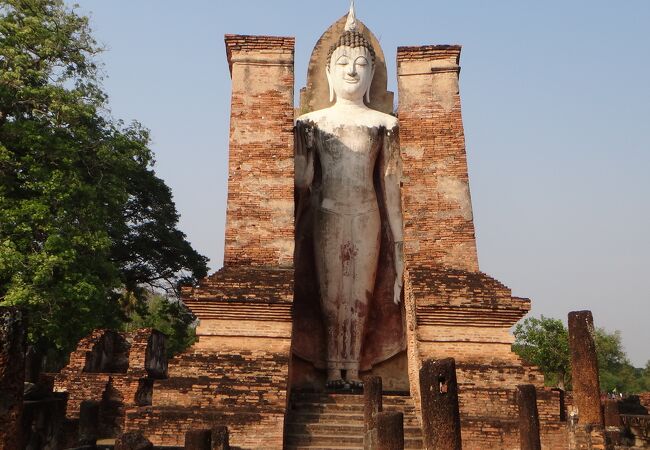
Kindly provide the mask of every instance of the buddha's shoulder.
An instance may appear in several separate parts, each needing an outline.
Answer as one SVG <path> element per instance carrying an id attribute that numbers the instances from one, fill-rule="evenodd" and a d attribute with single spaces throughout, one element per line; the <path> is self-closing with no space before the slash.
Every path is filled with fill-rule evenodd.
<path id="1" fill-rule="evenodd" d="M 380 111 L 369 109 L 367 113 L 370 120 L 372 126 L 383 127 L 390 129 L 394 128 L 398 126 L 398 119 L 394 116 L 384 113 Z"/>
<path id="2" fill-rule="evenodd" d="M 398 121 L 396 117 L 382 112 L 370 109 L 366 109 L 362 113 L 352 116 L 342 113 L 331 108 L 320 109 L 300 116 L 295 121 L 303 124 L 340 126 L 341 125 L 351 125 L 373 127 L 383 127 L 387 129 L 392 129 L 398 126 Z"/>
<path id="3" fill-rule="evenodd" d="M 297 123 L 310 124 L 316 124 L 323 121 L 327 116 L 324 109 L 321 110 L 313 111 L 299 116 L 296 120 Z"/>

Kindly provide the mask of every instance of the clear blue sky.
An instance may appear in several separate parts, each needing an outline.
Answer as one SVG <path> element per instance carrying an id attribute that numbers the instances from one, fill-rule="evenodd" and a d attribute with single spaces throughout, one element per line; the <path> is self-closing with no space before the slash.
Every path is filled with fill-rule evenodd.
<path id="1" fill-rule="evenodd" d="M 481 270 L 513 288 L 513 294 L 533 299 L 533 313 L 564 319 L 570 310 L 592 309 L 597 325 L 622 332 L 625 349 L 638 367 L 650 359 L 650 85 L 650 0 L 603 1 L 589 0 L 531 2 L 474 0 L 458 2 L 357 0 L 357 14 L 379 37 L 388 62 L 389 87 L 395 91 L 395 56 L 397 45 L 462 44 L 461 95 Z M 263 0 L 227 1 L 110 0 L 80 0 L 80 10 L 91 15 L 96 37 L 108 48 L 102 58 L 107 76 L 104 82 L 115 118 L 138 120 L 151 129 L 158 173 L 172 188 L 181 219 L 181 227 L 198 250 L 210 257 L 212 270 L 221 266 L 223 253 L 229 117 L 230 82 L 223 41 L 224 33 L 296 36 L 296 87 L 305 84 L 307 57 L 321 33 L 348 10 L 348 0 L 313 1 Z"/>

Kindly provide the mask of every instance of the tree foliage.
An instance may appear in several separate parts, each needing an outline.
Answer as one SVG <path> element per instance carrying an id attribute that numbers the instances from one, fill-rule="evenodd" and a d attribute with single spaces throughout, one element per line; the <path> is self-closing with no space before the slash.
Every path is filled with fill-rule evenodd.
<path id="1" fill-rule="evenodd" d="M 96 57 L 102 51 L 93 38 L 87 19 L 64 5 L 63 0 L 0 0 L 0 304 L 21 306 L 28 311 L 30 324 L 29 339 L 43 349 L 70 350 L 80 337 L 97 327 L 119 327 L 133 308 L 143 310 L 149 290 L 162 290 L 173 296 L 180 282 L 191 282 L 207 274 L 206 258 L 196 252 L 177 228 L 178 217 L 170 190 L 153 172 L 153 155 L 149 147 L 149 132 L 137 122 L 127 125 L 110 118 L 106 96 L 102 89 Z"/>
<path id="2" fill-rule="evenodd" d="M 182 351 L 192 344 L 196 340 L 193 315 L 178 301 L 170 300 L 165 296 L 152 294 L 148 299 L 146 303 L 146 310 L 143 314 L 135 311 L 131 314 L 130 319 L 124 326 L 124 331 L 134 330 L 140 328 L 153 328 L 167 334 L 166 348 L 168 356 L 170 357 Z"/>
<path id="3" fill-rule="evenodd" d="M 544 374 L 548 383 L 563 388 L 569 384 L 571 375 L 568 339 L 568 331 L 560 320 L 542 316 L 538 319 L 533 317 L 525 319 L 522 323 L 517 324 L 513 332 L 515 339 L 513 350 L 526 361 L 539 367 Z"/>
<path id="4" fill-rule="evenodd" d="M 568 331 L 564 324 L 558 319 L 541 316 L 541 318 L 528 318 L 514 328 L 515 343 L 512 350 L 529 363 L 538 366 L 545 376 L 547 385 L 569 388 L 571 379 L 570 353 L 569 348 Z M 596 328 L 594 332 L 594 339 L 598 361 L 601 390 L 605 392 L 615 391 L 632 393 L 650 390 L 650 360 L 644 369 L 634 367 L 630 362 L 622 346 L 621 335 L 619 331 L 609 332 L 602 328 Z"/>

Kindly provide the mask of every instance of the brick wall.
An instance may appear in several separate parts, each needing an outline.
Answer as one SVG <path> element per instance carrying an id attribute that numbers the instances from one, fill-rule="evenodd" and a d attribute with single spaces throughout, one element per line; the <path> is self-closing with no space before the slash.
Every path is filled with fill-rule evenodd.
<path id="1" fill-rule="evenodd" d="M 288 393 L 293 291 L 293 268 L 247 266 L 230 264 L 202 280 L 196 287 L 187 287 L 182 290 L 182 299 L 200 321 L 196 331 L 198 339 L 194 346 L 170 360 L 167 379 L 157 380 L 153 383 L 150 404 L 126 409 L 126 429 L 143 431 L 154 444 L 160 446 L 182 446 L 186 430 L 224 425 L 230 429 L 231 444 L 240 448 L 281 449 Z"/>
<path id="2" fill-rule="evenodd" d="M 397 54 L 400 137 L 404 170 L 403 183 L 403 192 L 405 231 L 405 250 L 408 263 L 413 266 L 441 266 L 472 271 L 478 271 L 478 264 L 467 168 L 464 133 L 462 123 L 458 82 L 460 46 L 425 46 L 421 47 L 398 47 Z"/>
<path id="3" fill-rule="evenodd" d="M 114 331 L 101 329 L 95 330 L 88 336 L 82 339 L 70 357 L 69 363 L 54 378 L 53 384 L 54 392 L 67 392 L 66 419 L 78 419 L 81 404 L 85 399 L 100 402 L 100 434 L 104 437 L 113 437 L 124 428 L 125 409 L 138 405 L 140 391 L 147 380 L 151 380 L 146 367 L 153 360 L 160 362 L 156 367 L 166 367 L 166 357 L 164 353 L 164 334 L 148 328 L 128 333 L 118 333 Z M 107 371 L 101 372 L 93 371 L 102 366 Z M 166 372 L 156 372 L 156 376 L 166 376 Z M 117 367 L 120 372 L 108 372 Z M 162 346 L 154 345 L 163 341 Z"/>
<path id="4" fill-rule="evenodd" d="M 459 394 L 459 401 L 462 419 L 462 430 L 463 448 L 467 450 L 483 450 L 487 448 L 512 449 L 520 449 L 519 436 L 518 411 L 514 388 L 475 388 L 461 387 Z M 565 421 L 560 420 L 559 393 L 549 389 L 537 388 L 537 403 L 540 421 L 540 436 L 543 449 L 553 450 L 566 449 L 568 444 L 567 425 Z"/>
<path id="5" fill-rule="evenodd" d="M 512 297 L 510 289 L 488 276 L 479 272 L 467 272 L 462 270 L 419 267 L 410 266 L 408 280 L 408 293 L 415 312 L 415 322 L 417 326 L 415 334 L 420 359 L 450 357 L 454 357 L 458 364 L 465 363 L 522 366 L 521 360 L 511 351 L 512 337 L 508 330 L 530 309 L 530 300 Z"/>
<path id="6" fill-rule="evenodd" d="M 644 392 L 638 394 L 639 400 L 640 400 L 640 404 L 644 407 L 649 411 L 650 411 L 650 392 Z"/>
<path id="7" fill-rule="evenodd" d="M 294 183 L 293 166 L 294 70 L 293 66 L 294 50 L 294 38 L 261 36 L 226 35 L 225 40 L 232 81 L 228 191 L 225 246 L 225 264 L 245 264 L 267 266 L 291 266 L 294 246 L 293 209 L 293 193 Z"/>
<path id="8" fill-rule="evenodd" d="M 412 397 L 419 399 L 419 380 L 415 370 L 424 359 L 454 357 L 456 361 L 462 429 L 463 448 L 477 450 L 486 448 L 519 449 L 518 413 L 515 393 L 518 384 L 534 384 L 538 390 L 538 408 L 540 415 L 542 445 L 544 449 L 566 448 L 567 434 L 563 418 L 559 392 L 545 389 L 543 376 L 536 367 L 525 364 L 511 349 L 513 338 L 509 330 L 530 308 L 530 300 L 511 296 L 510 288 L 480 272 L 409 265 L 405 288 L 405 302 L 409 327 L 409 371 Z"/>
<path id="9" fill-rule="evenodd" d="M 568 444 L 567 448 L 571 450 L 604 450 L 610 447 L 606 445 L 606 439 L 604 426 L 600 425 L 588 424 L 584 425 L 571 423 L 567 432 L 568 438 L 567 437 Z"/>
<path id="10" fill-rule="evenodd" d="M 153 386 L 152 405 L 128 409 L 126 413 L 127 430 L 143 430 L 148 438 L 157 446 L 183 446 L 185 432 L 190 429 L 209 428 L 218 425 L 227 425 L 230 433 L 230 442 L 239 448 L 282 449 L 284 420 L 287 398 L 288 359 L 289 347 L 279 348 L 271 344 L 255 350 L 246 350 L 247 342 L 243 338 L 238 345 L 223 346 L 217 354 L 195 347 L 179 355 L 170 361 L 169 379 L 156 381 Z"/>

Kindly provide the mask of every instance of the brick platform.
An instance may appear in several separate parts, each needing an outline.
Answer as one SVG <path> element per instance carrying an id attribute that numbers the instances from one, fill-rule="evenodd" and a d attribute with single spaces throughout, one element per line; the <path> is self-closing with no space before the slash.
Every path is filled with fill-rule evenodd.
<path id="1" fill-rule="evenodd" d="M 193 347 L 170 360 L 167 379 L 154 381 L 152 389 L 151 402 L 146 406 L 129 408 L 126 412 L 127 430 L 144 430 L 146 436 L 157 446 L 182 446 L 186 430 L 226 425 L 229 429 L 231 444 L 241 448 L 282 449 L 284 421 L 287 399 L 291 329 L 291 309 L 293 289 L 293 270 L 238 266 L 227 266 L 204 280 L 196 287 L 183 290 L 183 301 L 201 321 L 197 331 L 198 341 Z"/>

